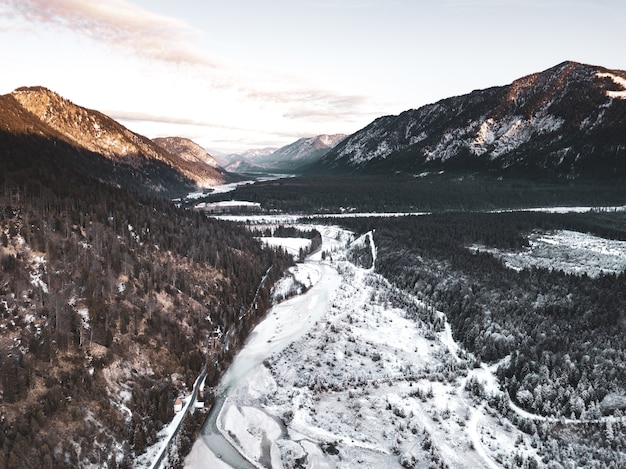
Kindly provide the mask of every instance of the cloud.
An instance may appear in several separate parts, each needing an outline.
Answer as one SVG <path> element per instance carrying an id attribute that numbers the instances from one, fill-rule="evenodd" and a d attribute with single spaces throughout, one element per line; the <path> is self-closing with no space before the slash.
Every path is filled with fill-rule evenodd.
<path id="1" fill-rule="evenodd" d="M 307 4 L 314 7 L 334 9 L 358 9 L 378 7 L 381 6 L 388 7 L 390 3 L 395 3 L 388 0 L 334 0 L 330 1 L 314 0 L 310 0 L 305 2 Z"/>
<path id="2" fill-rule="evenodd" d="M 485 8 L 514 7 L 537 8 L 546 8 L 558 5 L 567 6 L 569 3 L 564 0 L 447 0 L 442 4 L 445 6 L 454 9 L 466 9 Z"/>
<path id="3" fill-rule="evenodd" d="M 215 123 L 187 118 L 183 118 L 161 115 L 156 115 L 148 113 L 115 110 L 111 111 L 104 111 L 105 114 L 116 120 L 136 122 L 146 122 L 160 124 L 166 124 L 186 126 L 206 127 L 211 128 L 241 131 L 248 131 L 252 129 Z"/>
<path id="4" fill-rule="evenodd" d="M 47 24 L 76 32 L 112 47 L 135 55 L 168 63 L 190 65 L 217 66 L 217 61 L 195 47 L 190 40 L 199 33 L 185 22 L 177 19 L 156 14 L 131 4 L 125 0 L 7 0 L 11 11 L 3 13 L 8 18 L 20 16 L 30 22 Z"/>

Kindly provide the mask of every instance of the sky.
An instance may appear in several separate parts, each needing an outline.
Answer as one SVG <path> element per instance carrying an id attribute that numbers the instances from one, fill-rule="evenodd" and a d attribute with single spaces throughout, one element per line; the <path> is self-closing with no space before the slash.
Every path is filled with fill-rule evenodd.
<path id="1" fill-rule="evenodd" d="M 22 86 L 44 86 L 81 106 L 102 111 L 134 131 L 149 137 L 178 136 L 192 139 L 214 154 L 239 152 L 250 149 L 284 146 L 298 139 L 322 134 L 353 133 L 383 115 L 395 114 L 474 90 L 507 84 L 518 78 L 547 69 L 567 59 L 626 71 L 626 1 L 617 0 L 187 0 L 0 0 L 0 95 Z"/>

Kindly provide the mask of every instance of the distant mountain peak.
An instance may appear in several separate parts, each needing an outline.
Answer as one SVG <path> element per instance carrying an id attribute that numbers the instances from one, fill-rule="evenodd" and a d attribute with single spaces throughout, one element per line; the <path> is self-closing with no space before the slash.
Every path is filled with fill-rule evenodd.
<path id="1" fill-rule="evenodd" d="M 171 153 L 175 154 L 188 161 L 197 162 L 201 162 L 215 168 L 219 167 L 219 163 L 215 159 L 208 151 L 190 139 L 181 137 L 161 137 L 152 139 L 154 142 Z"/>
<path id="2" fill-rule="evenodd" d="M 324 155 L 338 144 L 346 135 L 342 134 L 324 135 L 309 137 L 303 137 L 288 145 L 272 151 L 262 150 L 253 150 L 240 154 L 227 157 L 228 162 L 227 169 L 240 172 L 251 171 L 286 172 L 297 172 L 304 167 L 318 162 Z"/>

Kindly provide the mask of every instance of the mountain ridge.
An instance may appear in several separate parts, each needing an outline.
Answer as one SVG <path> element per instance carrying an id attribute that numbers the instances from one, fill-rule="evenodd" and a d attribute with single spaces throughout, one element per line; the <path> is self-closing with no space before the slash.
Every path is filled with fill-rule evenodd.
<path id="1" fill-rule="evenodd" d="M 316 163 L 329 151 L 345 138 L 345 134 L 323 134 L 311 137 L 303 137 L 290 144 L 277 149 L 252 150 L 244 153 L 227 157 L 228 162 L 226 168 L 233 171 L 297 172 L 302 168 Z"/>
<path id="2" fill-rule="evenodd" d="M 24 151 L 18 148 L 32 146 L 35 137 L 63 149 L 63 161 L 84 174 L 117 186 L 123 185 L 137 191 L 160 196 L 167 196 L 223 183 L 230 180 L 231 176 L 203 162 L 186 160 L 169 152 L 146 137 L 131 131 L 103 113 L 76 105 L 58 94 L 43 87 L 20 87 L 8 95 L 1 96 L 0 129 L 6 136 L 3 152 L 7 155 Z"/>
<path id="3" fill-rule="evenodd" d="M 582 175 L 626 175 L 626 78 L 626 72 L 567 61 L 544 71 L 528 75 L 503 86 L 496 86 L 449 98 L 395 115 L 379 117 L 367 126 L 346 138 L 326 155 L 313 169 L 319 173 L 339 172 L 344 173 L 400 172 L 411 173 L 446 170 L 479 170 L 557 175 L 570 178 Z"/>

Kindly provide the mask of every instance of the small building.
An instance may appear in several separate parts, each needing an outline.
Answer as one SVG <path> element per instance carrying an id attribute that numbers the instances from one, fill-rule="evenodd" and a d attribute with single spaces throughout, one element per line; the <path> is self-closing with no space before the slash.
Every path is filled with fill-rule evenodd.
<path id="1" fill-rule="evenodd" d="M 174 410 L 175 412 L 179 412 L 182 411 L 183 406 L 183 402 L 180 397 L 177 397 L 174 404 Z"/>

